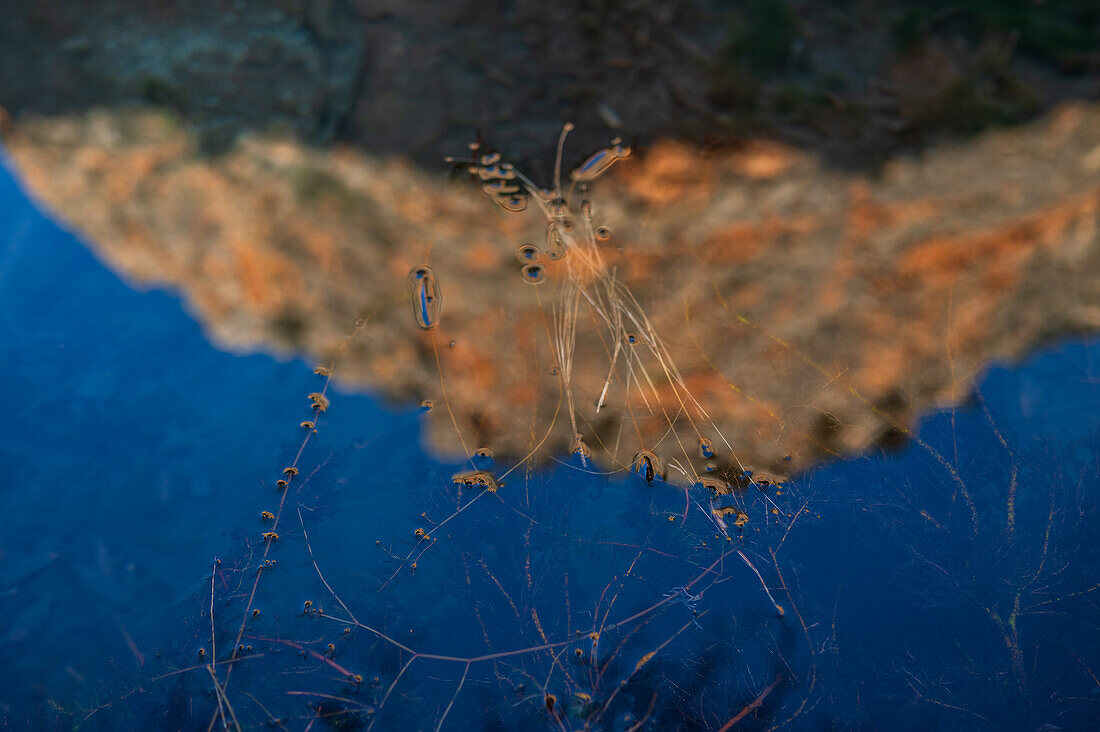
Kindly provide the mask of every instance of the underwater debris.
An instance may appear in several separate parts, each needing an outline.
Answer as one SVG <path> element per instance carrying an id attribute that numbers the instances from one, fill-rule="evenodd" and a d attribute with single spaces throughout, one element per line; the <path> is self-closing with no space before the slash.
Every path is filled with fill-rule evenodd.
<path id="1" fill-rule="evenodd" d="M 499 489 L 499 484 L 493 475 L 487 471 L 481 470 L 473 470 L 456 473 L 452 477 L 452 481 L 456 484 L 460 484 L 471 487 L 476 486 L 481 487 L 490 492 L 495 492 Z"/>
<path id="2" fill-rule="evenodd" d="M 665 479 L 665 474 L 661 461 L 652 451 L 646 450 L 640 450 L 635 455 L 632 461 L 632 470 L 642 476 L 648 483 L 652 483 L 655 478 Z"/>
<path id="3" fill-rule="evenodd" d="M 571 448 L 571 454 L 580 455 L 585 460 L 591 457 L 591 449 L 583 439 L 581 435 L 577 434 L 574 438 Z"/>
<path id="4" fill-rule="evenodd" d="M 714 456 L 714 452 L 712 440 L 706 437 L 701 437 L 699 443 L 700 453 L 703 458 L 708 459 L 712 458 Z"/>
<path id="5" fill-rule="evenodd" d="M 731 491 L 731 486 L 724 480 L 718 478 L 707 476 L 699 476 L 696 480 L 695 485 L 707 489 L 713 496 L 728 495 Z"/>
<path id="6" fill-rule="evenodd" d="M 715 517 L 721 519 L 726 516 L 731 515 L 735 517 L 734 525 L 738 528 L 744 527 L 749 520 L 748 514 L 738 507 L 731 506 L 729 507 L 711 509 Z"/>

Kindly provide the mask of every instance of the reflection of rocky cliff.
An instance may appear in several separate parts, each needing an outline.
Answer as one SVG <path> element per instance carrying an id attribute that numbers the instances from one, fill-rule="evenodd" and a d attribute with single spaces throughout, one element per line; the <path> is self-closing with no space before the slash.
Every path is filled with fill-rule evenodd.
<path id="1" fill-rule="evenodd" d="M 665 337 L 686 381 L 748 464 L 766 468 L 793 454 L 795 464 L 897 438 L 916 412 L 940 403 L 958 402 L 989 359 L 1017 356 L 1043 339 L 1100 328 L 1100 107 L 1068 106 L 1029 126 L 934 150 L 921 160 L 896 159 L 875 178 L 836 172 L 803 153 L 765 143 L 706 152 L 678 143 L 661 143 L 614 169 L 594 187 L 597 220 L 615 232 L 605 252 Z M 427 258 L 443 287 L 443 320 L 436 337 L 454 415 L 467 437 L 506 453 L 523 453 L 554 412 L 558 394 L 536 296 L 551 301 L 554 280 L 535 289 L 519 281 L 516 246 L 539 239 L 544 227 L 534 215 L 504 213 L 471 187 L 408 165 L 345 149 L 315 150 L 284 137 L 247 136 L 224 156 L 206 157 L 189 131 L 164 113 L 134 110 L 22 120 L 3 137 L 23 179 L 36 196 L 81 231 L 110 265 L 136 282 L 177 286 L 218 341 L 237 348 L 296 350 L 322 361 L 359 314 L 371 319 L 341 367 L 342 378 L 398 398 L 442 400 L 432 347 L 410 313 L 407 272 Z M 601 438 L 610 444 L 630 404 L 613 394 L 597 419 L 591 407 L 607 372 L 607 353 L 582 309 L 575 368 L 583 435 L 597 452 Z M 431 414 L 431 439 L 445 451 L 459 448 L 446 409 Z M 552 434 L 553 448 L 564 451 L 573 435 L 563 422 Z"/>

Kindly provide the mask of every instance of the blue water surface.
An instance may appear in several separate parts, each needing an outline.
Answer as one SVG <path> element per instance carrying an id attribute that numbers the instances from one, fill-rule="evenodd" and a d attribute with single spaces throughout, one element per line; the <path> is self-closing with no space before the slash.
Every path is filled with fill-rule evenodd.
<path id="1" fill-rule="evenodd" d="M 444 463 L 422 450 L 418 407 L 393 408 L 330 384 L 315 435 L 298 426 L 314 416 L 306 395 L 326 387 L 309 363 L 218 351 L 173 293 L 136 291 L 102 265 L 79 240 L 34 210 L 6 170 L 0 177 L 0 378 L 11 416 L 0 449 L 4 519 L 0 540 L 0 718 L 16 728 L 152 729 L 263 728 L 493 729 L 836 728 L 1085 729 L 1095 724 L 1100 706 L 1100 530 L 1096 521 L 1100 483 L 1100 338 L 1068 340 L 1010 366 L 994 366 L 965 406 L 926 416 L 908 447 L 822 466 L 778 489 L 750 489 L 738 498 L 751 519 L 727 541 L 704 510 L 705 494 L 639 478 L 591 474 L 577 459 L 511 471 L 496 493 L 450 480 L 464 465 Z M 275 483 L 292 464 L 299 470 L 284 490 Z M 513 463 L 478 464 L 503 476 Z"/>

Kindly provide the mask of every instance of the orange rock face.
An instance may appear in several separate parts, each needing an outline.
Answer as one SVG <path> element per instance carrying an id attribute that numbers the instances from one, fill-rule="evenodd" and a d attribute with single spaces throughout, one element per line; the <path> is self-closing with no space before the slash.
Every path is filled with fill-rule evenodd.
<path id="1" fill-rule="evenodd" d="M 500 457 L 563 454 L 579 432 L 599 461 L 623 466 L 642 447 L 677 462 L 686 474 L 701 469 L 699 437 L 713 438 L 718 460 L 780 471 L 903 436 L 917 412 L 963 400 L 973 380 L 992 359 L 1014 358 L 1047 339 L 1100 328 L 1100 108 L 1074 105 L 1027 126 L 891 162 L 876 176 L 835 171 L 802 152 L 764 141 L 714 153 L 667 141 L 626 160 L 593 185 L 594 224 L 612 228 L 611 240 L 593 243 L 601 264 L 590 266 L 577 249 L 561 262 L 546 262 L 548 281 L 534 288 L 520 280 L 517 246 L 543 243 L 547 218 L 534 210 L 505 214 L 471 184 L 443 182 L 441 175 L 348 149 L 315 150 L 287 138 L 248 137 L 220 158 L 203 156 L 189 131 L 158 113 L 139 110 L 20 121 L 3 140 L 32 194 L 83 233 L 111 267 L 132 280 L 178 288 L 218 342 L 241 349 L 291 350 L 326 362 L 360 315 L 369 323 L 336 364 L 339 378 L 397 399 L 432 399 L 429 440 L 448 454 L 487 445 Z M 628 288 L 661 343 L 638 343 L 633 373 L 615 343 L 639 324 L 609 330 L 598 293 L 608 286 Z M 408 271 L 422 262 L 431 265 L 442 289 L 442 321 L 432 332 L 417 329 L 411 310 Z"/>

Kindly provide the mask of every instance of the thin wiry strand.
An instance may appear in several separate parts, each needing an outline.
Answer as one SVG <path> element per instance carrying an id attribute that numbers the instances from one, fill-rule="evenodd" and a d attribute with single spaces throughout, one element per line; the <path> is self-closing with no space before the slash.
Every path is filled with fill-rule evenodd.
<path id="1" fill-rule="evenodd" d="M 519 170 L 515 178 L 522 183 L 547 222 L 565 245 L 565 277 L 562 281 L 560 306 L 554 308 L 554 332 L 552 341 L 561 371 L 561 385 L 568 409 L 572 434 L 578 435 L 574 372 L 577 310 L 581 297 L 603 323 L 615 345 L 610 353 L 608 372 L 594 405 L 597 413 L 606 405 L 609 390 L 620 363 L 626 363 L 625 390 L 628 407 L 631 380 L 637 385 L 637 393 L 649 414 L 663 417 L 679 446 L 690 469 L 689 479 L 698 477 L 675 425 L 681 415 L 701 442 L 704 438 L 701 426 L 715 433 L 728 450 L 734 464 L 751 485 L 759 485 L 736 456 L 731 443 L 688 387 L 668 348 L 631 290 L 617 278 L 615 270 L 608 267 L 598 246 L 590 214 L 586 208 L 581 232 L 568 223 L 569 204 L 563 199 L 561 170 L 565 140 L 573 125 L 566 124 L 557 141 L 552 190 L 541 189 Z M 652 356 L 679 407 L 674 418 L 662 405 L 661 391 L 643 357 L 644 350 Z M 624 349 L 623 344 L 630 326 L 643 336 L 645 347 L 641 349 Z M 569 192 L 571 199 L 578 188 L 575 181 Z M 777 508 L 774 502 L 765 493 L 765 500 Z"/>
<path id="2" fill-rule="evenodd" d="M 572 386 L 576 333 L 576 321 L 579 310 L 579 294 L 573 286 L 563 283 L 564 293 L 560 304 L 554 306 L 555 340 L 560 376 L 564 388 L 573 434 L 577 434 L 576 413 Z"/>

